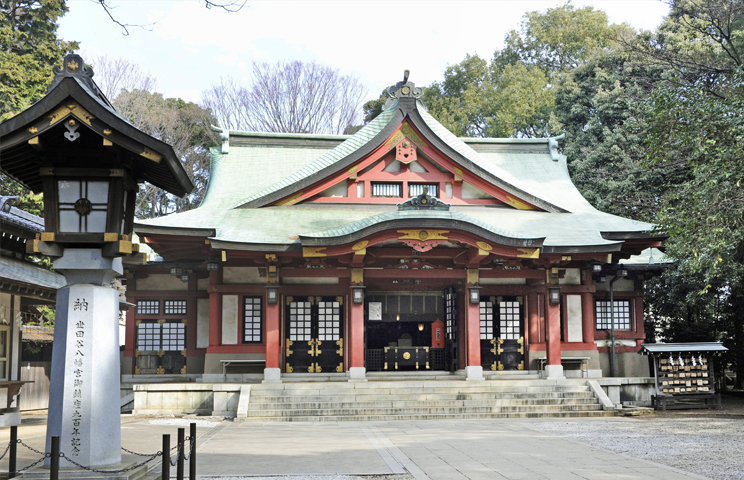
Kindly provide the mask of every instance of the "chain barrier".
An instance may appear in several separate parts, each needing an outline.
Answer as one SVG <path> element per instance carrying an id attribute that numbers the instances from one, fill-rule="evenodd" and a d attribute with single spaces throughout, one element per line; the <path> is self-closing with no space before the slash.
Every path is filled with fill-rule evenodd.
<path id="1" fill-rule="evenodd" d="M 16 473 L 21 473 L 34 467 L 42 462 L 47 458 L 48 458 L 52 457 L 50 453 L 46 453 L 38 460 L 27 466 L 23 468 L 16 470 Z"/>
<path id="2" fill-rule="evenodd" d="M 144 454 L 135 452 L 128 449 L 122 446 L 121 448 L 124 452 L 138 456 L 146 457 L 150 457 L 154 454 Z M 158 456 L 162 455 L 162 452 L 158 451 L 155 455 Z"/>
<path id="3" fill-rule="evenodd" d="M 20 439 L 17 440 L 18 444 L 19 444 L 36 453 L 40 455 L 52 455 L 49 453 L 42 452 L 26 444 Z"/>
<path id="4" fill-rule="evenodd" d="M 73 460 L 68 457 L 62 452 L 60 452 L 59 456 L 67 461 L 80 468 L 89 471 L 97 473 L 108 474 L 113 474 L 124 473 L 146 465 L 147 463 L 163 454 L 160 451 L 155 454 L 151 455 L 148 459 L 142 462 L 123 469 L 115 470 L 101 470 L 87 467 Z"/>
<path id="5" fill-rule="evenodd" d="M 169 460 L 171 466 L 177 466 L 178 461 L 180 456 L 183 454 L 182 449 L 182 445 L 178 445 L 176 454 L 175 458 L 177 459 L 175 461 L 171 461 L 169 457 Z"/>
<path id="6" fill-rule="evenodd" d="M 4 452 L 1 456 L 0 454 L 0 462 L 3 459 L 10 449 L 12 442 L 9 442 L 9 443 Z"/>
<path id="7" fill-rule="evenodd" d="M 173 466 L 177 465 L 179 458 L 183 455 L 184 460 L 189 460 L 195 445 L 196 438 L 190 436 L 185 438 L 182 445 L 178 445 L 175 457 L 175 460 L 171 460 L 170 454 L 166 455 L 161 451 L 151 454 L 144 454 L 135 452 L 123 447 L 120 448 L 127 453 L 143 457 L 147 457 L 147 459 L 138 464 L 133 465 L 123 469 L 115 470 L 101 470 L 87 467 L 66 456 L 63 452 L 59 452 L 59 457 L 80 468 L 92 472 L 106 474 L 113 474 L 124 473 L 141 467 L 158 457 L 167 457 L 167 461 Z M 16 443 L 21 445 L 34 452 L 42 456 L 40 459 L 25 467 L 17 470 L 16 473 L 20 473 L 35 467 L 46 459 L 52 457 L 51 453 L 42 452 L 23 442 L 22 439 L 17 439 Z M 0 461 L 5 457 L 10 449 L 12 442 L 9 443 L 0 458 Z M 189 453 L 187 456 L 183 451 L 187 441 L 189 445 Z"/>

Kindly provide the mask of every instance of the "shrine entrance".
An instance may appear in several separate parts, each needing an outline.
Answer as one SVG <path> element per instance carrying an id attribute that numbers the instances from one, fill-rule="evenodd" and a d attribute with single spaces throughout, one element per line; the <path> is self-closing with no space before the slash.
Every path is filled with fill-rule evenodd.
<path id="1" fill-rule="evenodd" d="M 295 372 L 324 373 L 344 371 L 343 354 L 343 297 L 331 297 L 312 296 L 308 297 L 287 297 L 286 304 L 286 319 L 285 372 L 290 373 Z"/>
<path id="2" fill-rule="evenodd" d="M 444 299 L 441 292 L 417 291 L 413 292 L 370 292 L 366 295 L 365 316 L 366 367 L 368 371 L 437 370 L 445 370 L 445 325 L 443 321 Z"/>
<path id="3" fill-rule="evenodd" d="M 523 312 L 523 296 L 491 296 L 489 297 L 481 297 L 480 306 L 480 327 L 481 361 L 484 370 L 525 370 L 525 350 Z"/>

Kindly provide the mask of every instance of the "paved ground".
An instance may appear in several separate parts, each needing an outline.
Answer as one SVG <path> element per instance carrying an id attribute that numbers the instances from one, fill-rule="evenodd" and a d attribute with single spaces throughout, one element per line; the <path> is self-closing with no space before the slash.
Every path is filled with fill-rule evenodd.
<path id="1" fill-rule="evenodd" d="M 702 478 L 656 463 L 646 462 L 567 439 L 561 431 L 549 432 L 527 428 L 553 423 L 558 426 L 576 423 L 563 420 L 534 422 L 526 420 L 456 420 L 434 421 L 256 424 L 200 420 L 197 425 L 198 445 L 198 475 L 204 479 L 219 475 L 220 479 L 269 476 L 296 475 L 290 478 L 350 479 L 354 477 L 338 475 L 374 475 L 381 478 L 448 480 L 469 479 L 552 480 L 679 479 Z M 169 433 L 174 443 L 178 426 L 188 426 L 189 419 L 158 419 L 124 416 L 122 426 L 122 446 L 141 453 L 151 453 L 160 450 L 162 433 Z M 44 417 L 27 417 L 18 436 L 31 446 L 41 450 L 44 442 Z M 607 420 L 580 420 L 589 425 L 601 425 L 605 428 L 641 426 L 649 422 L 635 418 L 615 418 Z M 18 464 L 24 466 L 37 459 L 38 455 L 21 447 Z M 7 445 L 8 428 L 0 432 L 0 445 Z M 0 471 L 7 468 L 7 459 L 0 461 Z M 135 460 L 135 456 L 125 455 L 125 459 Z"/>

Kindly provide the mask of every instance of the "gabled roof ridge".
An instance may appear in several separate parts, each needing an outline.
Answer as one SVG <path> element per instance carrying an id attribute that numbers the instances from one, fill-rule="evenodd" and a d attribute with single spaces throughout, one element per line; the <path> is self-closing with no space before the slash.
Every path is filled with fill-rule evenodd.
<path id="1" fill-rule="evenodd" d="M 387 125 L 394 116 L 397 110 L 398 102 L 396 101 L 368 124 L 346 140 L 304 167 L 271 186 L 236 203 L 229 208 L 236 208 L 271 194 L 291 185 L 315 173 L 336 163 L 366 144 Z"/>
<path id="2" fill-rule="evenodd" d="M 532 203 L 545 208 L 568 212 L 569 210 L 545 198 L 524 184 L 511 173 L 487 160 L 461 139 L 453 134 L 424 109 L 417 109 L 417 112 L 426 125 L 444 143 L 479 169 L 493 177 L 496 181 L 495 185 L 527 202 Z M 547 138 L 543 143 L 555 142 L 555 138 Z"/>

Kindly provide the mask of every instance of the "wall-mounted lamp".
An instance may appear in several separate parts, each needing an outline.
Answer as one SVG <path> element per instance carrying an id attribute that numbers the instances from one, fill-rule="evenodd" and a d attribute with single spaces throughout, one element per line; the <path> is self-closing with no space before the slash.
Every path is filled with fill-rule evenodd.
<path id="1" fill-rule="evenodd" d="M 561 295 L 560 288 L 557 286 L 552 286 L 548 288 L 549 292 L 549 303 L 552 305 L 556 305 L 560 304 L 561 299 Z"/>
<path id="2" fill-rule="evenodd" d="M 181 276 L 183 272 L 183 269 L 179 267 L 172 267 L 170 270 L 170 274 L 176 276 Z"/>
<path id="3" fill-rule="evenodd" d="M 364 291 L 366 287 L 360 285 L 356 285 L 351 287 L 352 293 L 352 304 L 362 304 L 364 301 Z"/>
<path id="4" fill-rule="evenodd" d="M 185 283 L 187 283 L 190 279 L 190 274 L 187 272 L 183 272 L 180 276 L 181 281 Z"/>
<path id="5" fill-rule="evenodd" d="M 620 268 L 622 269 L 618 269 L 616 273 L 616 276 L 621 277 L 627 277 L 628 275 L 628 270 L 626 269 Z"/>
<path id="6" fill-rule="evenodd" d="M 424 329 L 424 323 L 419 323 L 418 325 L 418 329 L 419 331 L 423 331 Z"/>
<path id="7" fill-rule="evenodd" d="M 266 286 L 267 292 L 267 303 L 270 304 L 277 304 L 279 295 L 278 293 L 279 291 L 279 286 L 277 285 L 268 285 Z"/>
<path id="8" fill-rule="evenodd" d="M 593 274 L 598 274 L 602 272 L 603 265 L 599 263 L 595 263 L 591 264 L 591 270 Z"/>
<path id="9" fill-rule="evenodd" d="M 476 304 L 480 303 L 480 290 L 482 287 L 476 284 L 469 287 L 468 286 L 469 292 L 469 300 L 470 304 Z"/>
<path id="10" fill-rule="evenodd" d="M 209 271 L 217 271 L 219 268 L 219 263 L 215 261 L 208 261 L 206 264 L 206 269 Z"/>

